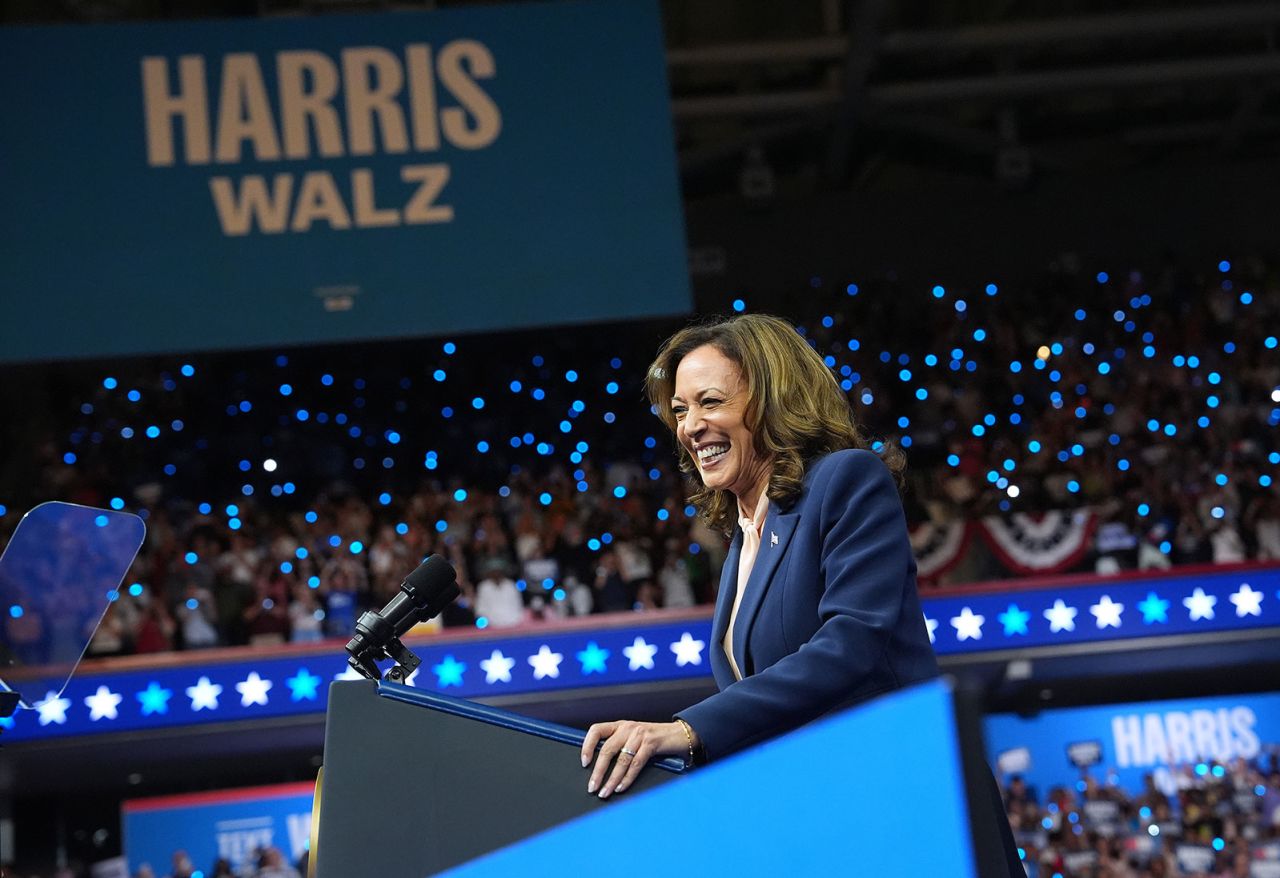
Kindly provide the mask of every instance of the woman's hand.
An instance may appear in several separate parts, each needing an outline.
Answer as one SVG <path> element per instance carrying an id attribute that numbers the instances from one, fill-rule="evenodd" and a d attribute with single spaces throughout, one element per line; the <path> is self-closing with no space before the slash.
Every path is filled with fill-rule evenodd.
<path id="1" fill-rule="evenodd" d="M 646 763 L 655 756 L 682 755 L 689 753 L 689 740 L 681 723 L 651 723 L 631 721 L 618 721 L 593 724 L 588 731 L 581 751 L 581 763 L 584 768 L 589 766 L 598 744 L 602 743 L 587 788 L 588 793 L 597 793 L 602 799 L 627 790 Z"/>

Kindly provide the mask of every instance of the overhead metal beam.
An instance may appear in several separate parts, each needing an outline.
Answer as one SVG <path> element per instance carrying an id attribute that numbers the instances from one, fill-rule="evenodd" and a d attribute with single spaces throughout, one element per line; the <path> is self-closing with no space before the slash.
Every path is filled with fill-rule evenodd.
<path id="1" fill-rule="evenodd" d="M 1135 127 L 1124 130 L 1121 135 L 1122 142 L 1131 146 L 1160 146 L 1196 142 L 1217 142 L 1221 148 L 1224 131 L 1228 123 L 1221 121 L 1207 121 L 1205 122 L 1173 123 L 1168 125 Z M 1280 132 L 1280 120 L 1260 118 L 1250 124 L 1249 130 L 1252 135 L 1272 136 Z"/>
<path id="2" fill-rule="evenodd" d="M 842 104 L 844 99 L 841 90 L 824 88 L 815 89 L 766 92 L 718 96 L 673 98 L 672 103 L 673 115 L 678 119 L 720 117 L 780 115 L 822 109 Z"/>
<path id="3" fill-rule="evenodd" d="M 844 34 L 803 39 L 727 44 L 671 49 L 667 52 L 666 60 L 669 67 L 718 65 L 754 64 L 758 63 L 808 61 L 841 61 L 848 51 L 848 41 Z"/>
<path id="4" fill-rule="evenodd" d="M 1260 54 L 1241 57 L 1208 58 L 1185 61 L 1149 63 L 932 80 L 875 85 L 867 88 L 867 103 L 879 110 L 965 100 L 1015 100 L 1079 91 L 1152 86 L 1239 79 L 1280 77 L 1280 54 Z M 673 99 L 672 106 L 676 118 L 776 115 L 817 109 L 842 104 L 845 98 L 840 90 L 826 88 Z"/>
<path id="5" fill-rule="evenodd" d="M 1170 62 L 1149 62 L 1078 69 L 1018 73 L 877 85 L 869 89 L 870 100 L 879 108 L 897 107 L 962 100 L 998 99 L 1003 100 L 1037 97 L 1068 92 L 1115 88 L 1141 87 L 1257 77 L 1274 77 L 1280 75 L 1280 54 L 1257 54 L 1246 56 L 1219 57 Z"/>
<path id="6" fill-rule="evenodd" d="M 888 32 L 879 39 L 880 54 L 925 54 L 998 50 L 1075 41 L 1082 42 L 1184 33 L 1197 34 L 1255 26 L 1280 25 L 1280 1 L 1171 10 L 1149 13 L 1126 13 L 973 26 L 951 29 Z M 846 35 L 829 35 L 810 38 L 675 48 L 667 51 L 667 64 L 672 67 L 763 64 L 775 62 L 840 61 L 846 57 L 850 47 Z"/>
<path id="7" fill-rule="evenodd" d="M 992 50 L 1077 41 L 1084 42 L 1135 37 L 1228 30 L 1244 26 L 1262 26 L 1280 22 L 1280 2 L 1259 3 L 1162 10 L 1158 12 L 1126 13 L 972 26 L 962 28 L 896 32 L 885 36 L 881 47 L 884 54 L 919 54 Z"/>

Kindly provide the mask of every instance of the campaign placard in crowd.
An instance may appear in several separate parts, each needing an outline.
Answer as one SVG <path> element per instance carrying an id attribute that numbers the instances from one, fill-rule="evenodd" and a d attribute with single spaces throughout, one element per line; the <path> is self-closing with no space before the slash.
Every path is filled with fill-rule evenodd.
<path id="1" fill-rule="evenodd" d="M 1043 793 L 1053 786 L 1075 784 L 1084 767 L 1102 782 L 1111 779 L 1134 795 L 1140 793 L 1149 773 L 1160 787 L 1172 789 L 1170 771 L 1242 758 L 1250 761 L 1262 753 L 1264 744 L 1280 741 L 1280 694 L 1267 693 L 1247 695 L 1044 710 L 1032 718 L 1003 713 L 985 718 L 985 732 L 989 755 L 995 765 L 1014 770 Z M 1019 759 L 1000 761 L 1001 754 L 1018 751 Z"/>
<path id="2" fill-rule="evenodd" d="M 157 875 L 168 874 L 176 857 L 189 860 L 193 867 L 212 875 L 212 867 L 220 858 L 228 861 L 237 874 L 247 865 L 256 868 L 258 858 L 275 848 L 287 863 L 295 863 L 309 847 L 314 785 L 307 782 L 128 800 L 122 804 L 122 820 L 125 855 L 131 872 L 137 872 L 142 865 L 149 864 Z"/>

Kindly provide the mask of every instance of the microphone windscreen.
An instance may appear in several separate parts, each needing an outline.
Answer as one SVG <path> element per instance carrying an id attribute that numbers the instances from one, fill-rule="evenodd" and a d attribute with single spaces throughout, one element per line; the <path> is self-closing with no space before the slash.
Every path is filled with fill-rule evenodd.
<path id="1" fill-rule="evenodd" d="M 410 590 L 424 595 L 433 593 L 447 586 L 456 580 L 456 572 L 452 566 L 440 556 L 432 554 L 423 563 L 406 577 L 405 582 Z"/>

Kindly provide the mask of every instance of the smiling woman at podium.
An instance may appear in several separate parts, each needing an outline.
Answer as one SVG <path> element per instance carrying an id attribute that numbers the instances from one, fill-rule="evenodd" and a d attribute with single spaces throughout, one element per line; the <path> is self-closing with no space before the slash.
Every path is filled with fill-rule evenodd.
<path id="1" fill-rule="evenodd" d="M 591 726 L 581 751 L 584 768 L 601 744 L 587 787 L 602 798 L 626 790 L 651 757 L 682 755 L 691 762 L 717 759 L 829 713 L 938 674 L 916 589 L 916 568 L 897 485 L 904 457 L 894 445 L 872 452 L 833 373 L 788 322 L 764 315 L 744 315 L 684 329 L 667 340 L 650 368 L 646 384 L 649 399 L 678 441 L 680 466 L 693 482 L 691 501 L 710 524 L 733 538 L 722 573 L 712 632 L 711 664 L 720 692 L 679 713 L 671 723 L 607 722 Z"/>

